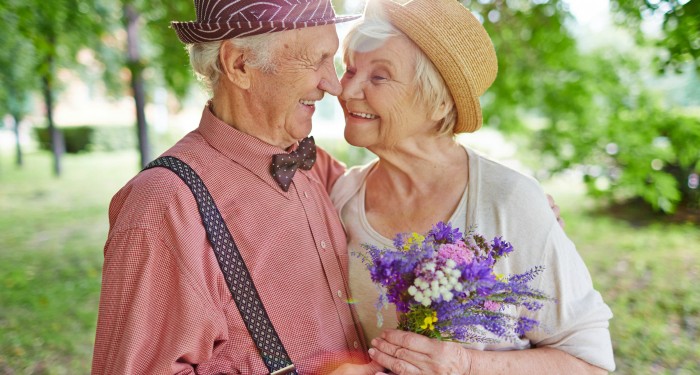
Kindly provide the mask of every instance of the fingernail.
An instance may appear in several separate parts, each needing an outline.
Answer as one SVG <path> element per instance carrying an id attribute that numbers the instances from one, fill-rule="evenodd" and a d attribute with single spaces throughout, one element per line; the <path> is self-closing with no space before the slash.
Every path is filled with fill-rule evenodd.
<path id="1" fill-rule="evenodd" d="M 375 349 L 371 348 L 368 351 L 368 352 L 370 356 L 374 356 L 376 352 Z"/>
<path id="2" fill-rule="evenodd" d="M 377 346 L 378 341 L 377 340 L 376 338 L 371 340 L 371 345 L 373 346 Z"/>

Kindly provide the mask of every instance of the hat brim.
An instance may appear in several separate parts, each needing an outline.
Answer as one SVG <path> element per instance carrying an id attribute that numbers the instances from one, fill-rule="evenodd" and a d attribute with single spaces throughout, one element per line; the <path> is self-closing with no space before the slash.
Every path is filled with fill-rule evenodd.
<path id="1" fill-rule="evenodd" d="M 377 0 L 382 4 L 386 16 L 395 27 L 405 34 L 422 50 L 435 66 L 445 82 L 452 97 L 457 110 L 457 119 L 453 133 L 474 132 L 482 126 L 482 113 L 479 99 L 479 95 L 476 91 L 476 86 L 469 74 L 464 74 L 461 70 L 466 68 L 463 61 L 458 59 L 459 55 L 452 52 L 460 43 L 450 39 L 449 34 L 443 30 L 447 27 L 452 27 L 456 25 L 448 25 L 438 22 L 443 20 L 430 20 L 436 16 L 435 8 L 422 7 L 415 7 L 411 9 L 390 0 Z M 454 12 L 467 12 L 471 18 L 472 14 L 457 1 L 451 1 L 454 5 Z"/>
<path id="2" fill-rule="evenodd" d="M 175 30 L 180 41 L 186 44 L 210 42 L 228 39 L 283 31 L 318 26 L 328 25 L 346 22 L 358 19 L 362 15 L 350 15 L 346 16 L 337 16 L 333 18 L 312 20 L 300 22 L 276 21 L 254 22 L 242 22 L 238 21 L 219 23 L 200 23 L 195 21 L 183 22 L 173 21 L 170 26 Z"/>

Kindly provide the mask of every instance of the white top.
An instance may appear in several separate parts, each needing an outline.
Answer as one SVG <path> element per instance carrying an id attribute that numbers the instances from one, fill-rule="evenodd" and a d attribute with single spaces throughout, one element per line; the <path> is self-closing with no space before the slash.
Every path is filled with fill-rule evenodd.
<path id="1" fill-rule="evenodd" d="M 493 345 L 475 344 L 468 347 L 485 350 L 510 350 L 544 346 L 554 347 L 609 371 L 613 371 L 615 366 L 608 324 L 613 314 L 593 286 L 589 272 L 574 246 L 557 222 L 541 188 L 535 180 L 488 159 L 465 147 L 469 158 L 469 179 L 465 193 L 450 221 L 462 231 L 475 224 L 476 232 L 490 238 L 501 236 L 513 245 L 514 251 L 497 263 L 496 272 L 506 274 L 523 273 L 540 264 L 546 268 L 530 285 L 556 298 L 556 302 L 547 302 L 540 311 L 522 313 L 539 321 L 540 326 L 527 333 L 524 338 L 514 343 L 509 342 Z M 330 195 L 340 214 L 348 238 L 350 290 L 368 343 L 384 328 L 396 328 L 397 320 L 393 305 L 383 312 L 384 323 L 381 328 L 377 327 L 377 311 L 375 305 L 379 295 L 378 288 L 371 282 L 368 270 L 353 252 L 366 253 L 360 245 L 365 243 L 379 246 L 393 247 L 393 240 L 384 237 L 370 226 L 364 210 L 366 177 L 375 164 L 376 160 L 366 165 L 351 168 L 336 183 Z"/>

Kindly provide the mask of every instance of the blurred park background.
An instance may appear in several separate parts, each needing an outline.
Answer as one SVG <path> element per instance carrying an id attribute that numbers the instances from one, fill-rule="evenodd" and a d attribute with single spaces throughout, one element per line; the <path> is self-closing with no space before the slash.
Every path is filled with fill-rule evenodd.
<path id="1" fill-rule="evenodd" d="M 562 207 L 567 230 L 588 265 L 595 283 L 614 312 L 611 329 L 619 374 L 700 374 L 700 122 L 700 0 L 464 0 L 483 22 L 493 39 L 499 58 L 499 75 L 493 87 L 482 97 L 485 125 L 479 132 L 459 138 L 482 152 L 538 178 Z M 190 70 L 185 50 L 168 25 L 171 20 L 194 20 L 195 16 L 191 0 L 2 0 L 0 7 L 0 211 L 0 374 L 89 374 L 101 278 L 102 250 L 108 228 L 107 213 L 110 197 L 145 164 L 197 125 L 206 98 Z M 321 144 L 349 165 L 365 162 L 373 156 L 342 141 L 343 116 L 333 98 L 327 98 L 317 107 L 313 134 Z M 363 1 L 333 1 L 339 13 L 361 13 Z"/>

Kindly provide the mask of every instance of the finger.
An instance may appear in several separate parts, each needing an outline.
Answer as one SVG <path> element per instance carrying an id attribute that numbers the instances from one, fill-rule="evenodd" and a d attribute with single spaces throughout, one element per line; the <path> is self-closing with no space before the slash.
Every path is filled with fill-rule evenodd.
<path id="1" fill-rule="evenodd" d="M 560 228 L 565 228 L 566 223 L 565 222 L 563 218 L 559 217 L 558 216 L 557 220 L 559 224 L 562 227 Z"/>
<path id="2" fill-rule="evenodd" d="M 376 348 L 371 348 L 368 352 L 371 359 L 390 371 L 395 374 L 402 375 L 411 375 L 420 373 L 418 369 L 410 363 L 406 361 L 396 358 L 385 353 L 381 351 Z"/>
<path id="3" fill-rule="evenodd" d="M 435 341 L 427 337 L 415 333 L 398 330 L 389 329 L 382 331 L 380 338 L 384 340 L 388 343 L 397 347 L 406 348 L 419 353 L 428 354 L 432 353 L 435 349 Z"/>
<path id="4" fill-rule="evenodd" d="M 376 348 L 382 352 L 391 356 L 394 356 L 396 352 L 400 347 L 389 342 L 379 337 L 372 339 L 371 343 L 372 347 Z"/>
<path id="5" fill-rule="evenodd" d="M 376 338 L 371 341 L 373 347 L 391 356 L 408 362 L 419 368 L 424 364 L 431 360 L 430 356 L 410 349 L 394 345 L 380 338 Z"/>

